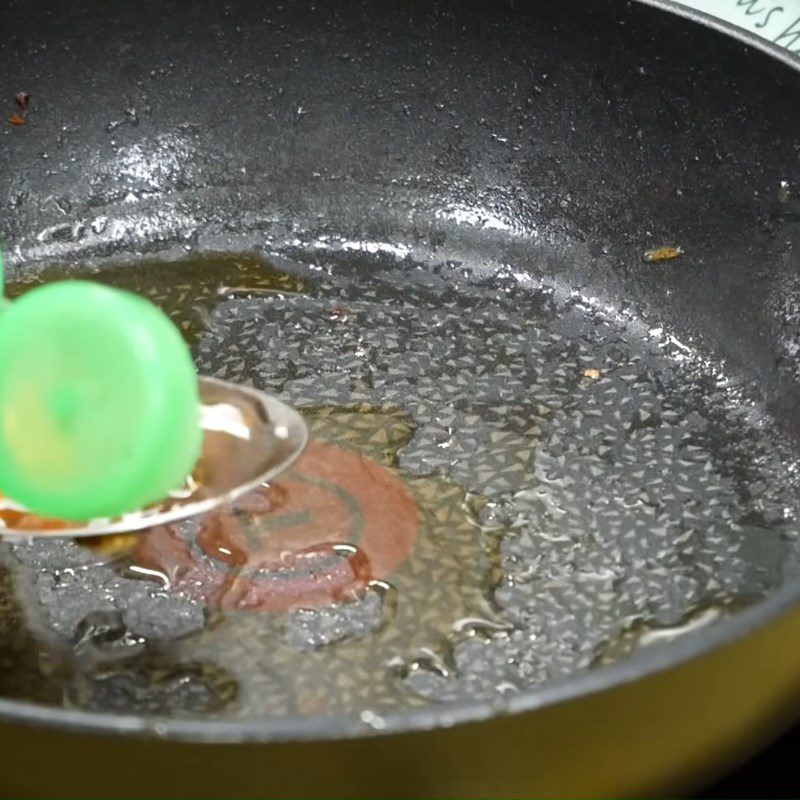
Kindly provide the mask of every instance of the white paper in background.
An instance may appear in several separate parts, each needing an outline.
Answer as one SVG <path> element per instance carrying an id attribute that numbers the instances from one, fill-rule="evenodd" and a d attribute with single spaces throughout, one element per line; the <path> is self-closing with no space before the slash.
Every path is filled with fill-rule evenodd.
<path id="1" fill-rule="evenodd" d="M 800 0 L 676 0 L 682 5 L 705 13 L 745 29 L 787 50 L 800 57 Z"/>

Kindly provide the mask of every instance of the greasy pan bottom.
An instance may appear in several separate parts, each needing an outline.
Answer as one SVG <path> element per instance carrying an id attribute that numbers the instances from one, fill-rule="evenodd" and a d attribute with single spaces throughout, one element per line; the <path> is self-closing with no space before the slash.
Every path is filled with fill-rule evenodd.
<path id="1" fill-rule="evenodd" d="M 215 284 L 242 282 L 243 269 L 269 277 L 274 268 L 233 257 L 106 270 L 95 277 L 126 285 L 146 271 L 150 295 L 186 330 L 207 295 L 209 307 L 195 343 L 200 372 L 229 380 L 248 380 L 305 410 L 314 442 L 300 464 L 272 486 L 276 507 L 257 517 L 241 514 L 235 531 L 217 515 L 151 531 L 139 540 L 133 555 L 112 561 L 76 542 L 41 539 L 9 546 L 7 601 L 37 634 L 11 648 L 16 662 L 3 679 L 17 697 L 92 711 L 237 719 L 298 714 L 352 714 L 379 731 L 388 712 L 479 699 L 503 708 L 511 696 L 666 643 L 763 598 L 798 561 L 792 529 L 798 502 L 792 455 L 764 412 L 723 369 L 661 329 L 554 284 L 522 284 L 513 266 L 487 280 L 448 265 L 429 271 L 391 253 L 380 258 L 320 246 L 281 263 L 302 292 Z M 237 282 L 217 273 L 226 262 Z M 242 548 L 244 567 L 229 554 Z"/>

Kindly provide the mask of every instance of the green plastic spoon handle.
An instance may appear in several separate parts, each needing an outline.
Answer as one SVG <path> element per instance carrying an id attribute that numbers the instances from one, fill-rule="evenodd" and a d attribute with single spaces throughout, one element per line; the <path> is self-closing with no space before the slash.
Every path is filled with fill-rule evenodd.
<path id="1" fill-rule="evenodd" d="M 73 520 L 119 516 L 161 499 L 183 482 L 197 461 L 201 447 L 198 382 L 190 351 L 175 325 L 158 308 L 137 295 L 88 282 L 68 281 L 35 288 L 5 307 L 0 317 L 0 492 L 38 514 Z"/>

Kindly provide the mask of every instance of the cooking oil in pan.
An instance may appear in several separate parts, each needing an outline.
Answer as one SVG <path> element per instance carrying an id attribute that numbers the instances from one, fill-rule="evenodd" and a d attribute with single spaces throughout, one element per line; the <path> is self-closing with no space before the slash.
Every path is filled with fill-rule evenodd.
<path id="1" fill-rule="evenodd" d="M 201 372 L 275 391 L 306 414 L 314 438 L 307 454 L 291 471 L 226 511 L 140 536 L 133 553 L 116 559 L 61 541 L 16 545 L 7 559 L 19 600 L 37 636 L 22 647 L 57 651 L 60 643 L 83 642 L 64 662 L 62 682 L 68 702 L 93 708 L 207 713 L 228 717 L 293 713 L 382 712 L 434 702 L 499 698 L 627 656 L 665 631 L 690 636 L 712 612 L 764 594 L 797 565 L 796 518 L 798 495 L 790 454 L 757 409 L 728 386 L 721 370 L 659 330 L 647 332 L 623 314 L 599 309 L 575 294 L 559 300 L 547 287 L 522 288 L 504 271 L 483 282 L 444 268 L 437 271 L 317 250 L 298 257 L 290 276 L 248 259 L 248 278 L 205 260 L 198 266 L 150 265 L 138 276 L 135 264 L 124 268 L 126 285 L 171 303 L 175 319 L 186 320 L 202 307 L 203 324 L 180 325 L 192 343 Z M 117 634 L 97 633 L 84 620 L 99 611 L 118 615 Z M 32 675 L 29 696 L 45 691 Z M 265 279 L 264 292 L 246 288 Z"/>
<path id="2" fill-rule="evenodd" d="M 52 267 L 6 285 L 6 297 L 13 299 L 34 286 L 71 277 L 78 277 L 140 294 L 158 305 L 175 323 L 190 343 L 196 340 L 210 326 L 209 311 L 222 300 L 232 298 L 246 298 L 285 293 L 292 294 L 309 291 L 309 284 L 301 279 L 278 269 L 263 260 L 247 255 L 218 254 L 213 256 L 197 256 L 172 262 L 146 261 L 130 265 L 116 264 L 86 273 L 77 273 L 62 267 Z"/>

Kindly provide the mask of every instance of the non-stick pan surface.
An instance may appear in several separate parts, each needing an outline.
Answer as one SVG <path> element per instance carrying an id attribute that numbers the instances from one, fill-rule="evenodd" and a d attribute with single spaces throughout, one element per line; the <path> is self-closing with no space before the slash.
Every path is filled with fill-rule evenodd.
<path id="1" fill-rule="evenodd" d="M 135 288 L 163 304 L 192 339 L 201 372 L 271 390 L 306 412 L 315 440 L 302 463 L 252 506 L 143 537 L 132 560 L 108 557 L 70 542 L 33 541 L 4 547 L 2 580 L 0 712 L 14 719 L 211 740 L 326 738 L 435 727 L 540 706 L 630 680 L 744 634 L 794 603 L 800 591 L 797 352 L 800 291 L 796 262 L 800 132 L 796 74 L 758 52 L 658 11 L 624 3 L 61 3 L 6 1 L 0 36 L 0 71 L 10 117 L 16 92 L 31 93 L 25 124 L 5 124 L 0 135 L 0 223 L 12 294 L 52 277 L 84 275 Z"/>

